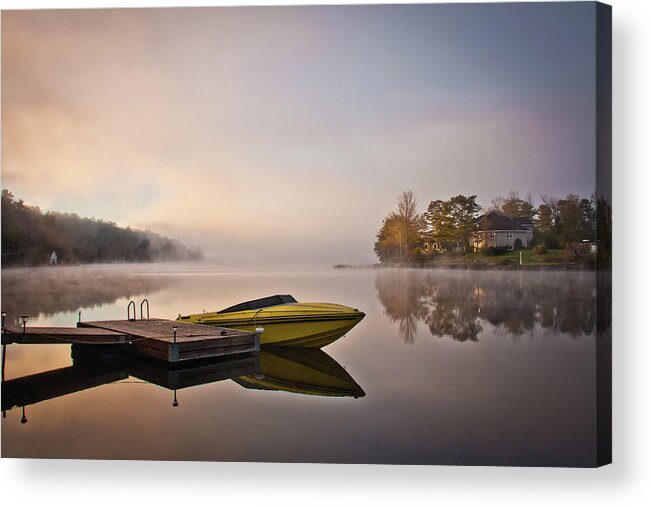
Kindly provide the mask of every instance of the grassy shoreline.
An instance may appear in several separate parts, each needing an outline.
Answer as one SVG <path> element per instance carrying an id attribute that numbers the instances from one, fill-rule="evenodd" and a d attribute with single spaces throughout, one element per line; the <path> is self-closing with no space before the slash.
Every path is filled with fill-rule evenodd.
<path id="1" fill-rule="evenodd" d="M 508 270 L 596 270 L 594 256 L 568 258 L 564 250 L 550 250 L 544 254 L 536 254 L 531 250 L 522 250 L 520 251 L 512 251 L 497 255 L 487 255 L 481 252 L 473 252 L 462 254 L 441 254 L 435 259 L 425 261 L 421 263 L 381 263 L 370 265 L 354 265 L 338 264 L 333 267 L 339 269 L 370 268 L 393 268 L 397 267 L 418 268 L 466 269 L 471 270 L 493 269 Z M 610 268 L 610 258 L 602 262 L 600 268 Z M 522 255 L 522 264 L 520 264 L 520 255 Z"/>

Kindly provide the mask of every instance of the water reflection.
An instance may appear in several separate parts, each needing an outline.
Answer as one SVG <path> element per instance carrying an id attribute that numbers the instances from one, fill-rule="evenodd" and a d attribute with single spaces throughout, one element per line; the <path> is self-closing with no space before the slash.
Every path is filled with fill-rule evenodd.
<path id="1" fill-rule="evenodd" d="M 111 304 L 122 298 L 136 298 L 137 296 L 154 293 L 175 282 L 171 277 L 149 276 L 136 270 L 129 271 L 114 269 L 110 266 L 86 267 L 61 267 L 2 269 L 2 310 L 7 312 L 7 325 L 16 325 L 20 324 L 20 316 L 25 314 L 31 317 L 42 316 L 48 317 L 61 312 L 72 312 L 80 309 Z"/>
<path id="2" fill-rule="evenodd" d="M 567 272 L 483 272 L 412 270 L 337 270 L 255 273 L 160 266 L 122 266 L 102 271 L 134 273 L 136 286 L 122 289 L 121 294 L 140 290 L 140 280 L 159 280 L 164 286 L 155 294 L 141 294 L 152 302 L 152 316 L 171 317 L 205 307 L 220 308 L 258 294 L 293 293 L 301 299 L 334 301 L 361 307 L 368 315 L 347 337 L 334 343 L 325 350 L 352 373 L 356 381 L 347 382 L 340 365 L 335 368 L 309 354 L 301 356 L 305 364 L 283 367 L 289 356 L 278 354 L 274 363 L 233 364 L 217 361 L 180 369 L 160 368 L 150 363 L 123 363 L 115 370 L 110 361 L 74 359 L 73 366 L 94 365 L 88 374 L 120 375 L 120 380 L 85 378 L 92 388 L 31 405 L 37 399 L 18 398 L 2 424 L 2 452 L 4 457 L 312 462 L 570 466 L 594 466 L 598 414 L 610 414 L 607 404 L 596 402 L 595 390 L 609 385 L 597 380 L 595 370 L 608 367 L 607 355 L 596 351 L 610 343 L 604 339 L 568 339 L 573 329 L 576 337 L 610 327 L 609 293 L 597 292 L 598 311 L 592 311 L 594 274 Z M 70 367 L 71 345 L 8 345 L 7 379 Z M 125 318 L 125 299 L 84 312 L 85 320 Z M 477 343 L 432 338 L 428 318 L 446 335 L 475 336 Z M 28 325 L 74 325 L 75 314 L 58 314 L 46 322 L 30 321 Z M 407 347 L 396 336 L 399 325 L 411 326 L 414 345 Z M 319 396 L 290 394 L 290 384 L 306 391 L 321 389 Z M 349 383 L 346 397 L 323 396 L 339 389 Z M 351 396 L 358 390 L 367 394 L 356 400 Z M 20 423 L 24 405 L 27 424 Z M 437 304 L 441 318 L 432 317 Z"/>
<path id="3" fill-rule="evenodd" d="M 338 362 L 321 350 L 290 348 L 263 348 L 259 353 L 234 355 L 224 358 L 192 362 L 186 365 L 174 366 L 128 354 L 114 346 L 73 344 L 71 348 L 72 366 L 56 369 L 9 380 L 2 379 L 2 413 L 17 407 L 22 408 L 24 417 L 24 407 L 84 390 L 133 378 L 168 389 L 173 392 L 172 406 L 180 406 L 178 391 L 200 385 L 209 384 L 225 380 L 232 380 L 247 389 L 282 391 L 316 396 L 361 397 L 365 395 L 363 390 Z M 3 367 L 5 362 L 6 350 L 3 350 Z"/>
<path id="4" fill-rule="evenodd" d="M 601 332 L 610 325 L 610 316 L 596 311 L 596 275 L 589 272 L 469 272 L 408 270 L 382 270 L 376 275 L 375 284 L 377 295 L 389 319 L 398 325 L 401 337 L 407 343 L 414 343 L 419 323 L 425 324 L 433 336 L 448 337 L 460 342 L 477 341 L 485 326 L 492 325 L 497 334 L 508 335 L 517 339 L 532 332 L 537 324 L 549 334 L 556 335 L 562 333 L 576 338 Z M 601 294 L 610 294 L 610 277 L 600 277 Z M 611 305 L 602 304 L 603 309 Z"/>
<path id="5" fill-rule="evenodd" d="M 259 361 L 258 370 L 253 374 L 241 375 L 232 379 L 239 384 L 248 389 L 282 391 L 316 396 L 363 397 L 365 393 L 344 368 L 325 352 L 319 349 L 306 349 L 293 347 L 273 348 L 262 348 L 257 355 Z"/>

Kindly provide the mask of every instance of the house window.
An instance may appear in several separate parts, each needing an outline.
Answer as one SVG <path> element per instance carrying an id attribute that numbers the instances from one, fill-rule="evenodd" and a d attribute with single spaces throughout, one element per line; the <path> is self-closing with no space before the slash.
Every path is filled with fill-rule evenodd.
<path id="1" fill-rule="evenodd" d="M 492 233 L 489 233 L 489 239 L 495 239 L 496 235 L 494 232 L 490 232 Z"/>
<path id="2" fill-rule="evenodd" d="M 508 239 L 512 239 L 513 237 L 513 233 L 511 232 L 507 232 L 506 234 L 506 238 Z"/>

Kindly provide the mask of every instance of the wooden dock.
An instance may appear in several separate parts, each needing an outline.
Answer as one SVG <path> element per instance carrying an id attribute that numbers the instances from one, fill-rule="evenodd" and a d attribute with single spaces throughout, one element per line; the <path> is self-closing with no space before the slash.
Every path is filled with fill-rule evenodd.
<path id="1" fill-rule="evenodd" d="M 172 362 L 250 352 L 259 350 L 259 334 L 198 324 L 192 324 L 163 319 L 141 319 L 139 320 L 126 320 L 82 322 L 77 325 L 81 328 L 98 328 L 129 336 L 131 340 L 130 348 L 135 352 Z M 174 326 L 178 330 L 174 333 Z"/>
<path id="2" fill-rule="evenodd" d="M 164 319 L 148 318 L 144 319 L 114 320 L 79 322 L 76 327 L 7 327 L 2 333 L 2 343 L 49 343 L 106 344 L 119 345 L 135 353 L 163 360 L 172 363 L 195 359 L 217 357 L 250 352 L 259 351 L 259 334 L 230 329 L 197 324 L 193 324 Z"/>

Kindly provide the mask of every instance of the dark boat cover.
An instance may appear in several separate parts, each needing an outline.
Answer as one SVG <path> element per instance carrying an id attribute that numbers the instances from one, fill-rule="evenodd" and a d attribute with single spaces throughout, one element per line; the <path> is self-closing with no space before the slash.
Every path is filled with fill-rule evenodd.
<path id="1" fill-rule="evenodd" d="M 237 312 L 242 311 L 259 309 L 279 305 L 290 303 L 295 303 L 298 301 L 290 295 L 274 295 L 241 303 L 227 308 L 218 312 L 219 314 Z"/>

